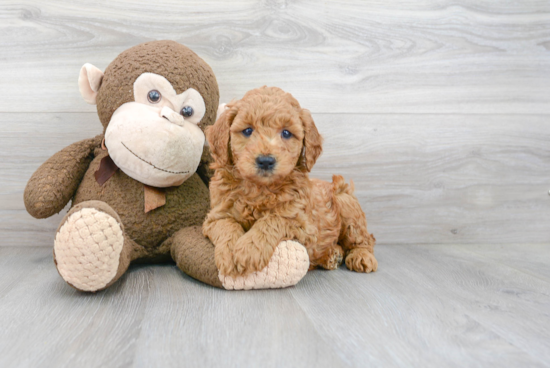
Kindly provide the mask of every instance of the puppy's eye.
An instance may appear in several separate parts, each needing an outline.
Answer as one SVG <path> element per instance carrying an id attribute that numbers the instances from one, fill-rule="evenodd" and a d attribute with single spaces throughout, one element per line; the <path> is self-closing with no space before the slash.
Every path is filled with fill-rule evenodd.
<path id="1" fill-rule="evenodd" d="M 193 115 L 194 111 L 192 107 L 190 106 L 184 106 L 181 111 L 180 114 L 185 117 L 191 117 Z"/>
<path id="2" fill-rule="evenodd" d="M 252 135 L 253 131 L 253 129 L 249 127 L 249 128 L 244 129 L 242 132 L 244 136 L 249 137 Z"/>
<path id="3" fill-rule="evenodd" d="M 282 131 L 281 135 L 284 139 L 288 139 L 292 137 L 292 133 L 286 129 Z"/>
<path id="4" fill-rule="evenodd" d="M 149 90 L 147 97 L 149 102 L 153 103 L 157 103 L 160 101 L 161 97 L 161 95 L 159 91 L 155 90 L 151 90 L 150 92 Z"/>

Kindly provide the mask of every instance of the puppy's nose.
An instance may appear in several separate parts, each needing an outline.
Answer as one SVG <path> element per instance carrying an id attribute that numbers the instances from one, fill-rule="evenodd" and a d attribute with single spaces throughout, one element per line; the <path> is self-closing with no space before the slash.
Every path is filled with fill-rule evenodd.
<path id="1" fill-rule="evenodd" d="M 270 171 L 273 170 L 274 166 L 275 166 L 276 160 L 274 157 L 261 155 L 256 158 L 256 163 L 258 167 L 262 170 Z"/>

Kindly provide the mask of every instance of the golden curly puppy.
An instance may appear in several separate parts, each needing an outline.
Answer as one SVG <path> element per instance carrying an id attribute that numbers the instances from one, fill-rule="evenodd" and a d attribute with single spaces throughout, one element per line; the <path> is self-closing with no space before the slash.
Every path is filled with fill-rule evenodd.
<path id="1" fill-rule="evenodd" d="M 359 272 L 377 271 L 377 262 L 373 254 L 375 238 L 367 232 L 367 222 L 359 203 L 353 193 L 353 183 L 349 187 L 344 181 L 343 177 L 335 175 L 332 183 L 309 178 L 308 174 L 322 151 L 322 139 L 308 110 L 302 109 L 296 99 L 279 88 L 263 87 L 249 92 L 240 100 L 229 104 L 213 126 L 205 132 L 215 161 L 211 166 L 216 171 L 210 182 L 211 208 L 203 226 L 203 233 L 214 243 L 216 265 L 222 274 L 234 276 L 248 274 L 262 269 L 268 264 L 277 245 L 284 240 L 296 240 L 306 247 L 310 260 L 310 268 L 336 269 L 345 257 L 347 268 Z"/>

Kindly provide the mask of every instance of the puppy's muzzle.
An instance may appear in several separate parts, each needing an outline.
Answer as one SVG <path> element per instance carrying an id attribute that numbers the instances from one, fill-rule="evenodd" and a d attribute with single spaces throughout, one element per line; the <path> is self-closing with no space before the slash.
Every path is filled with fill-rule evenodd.
<path id="1" fill-rule="evenodd" d="M 270 156 L 261 155 L 256 158 L 256 164 L 259 169 L 263 171 L 272 171 L 274 168 L 276 164 L 276 160 L 274 157 Z"/>

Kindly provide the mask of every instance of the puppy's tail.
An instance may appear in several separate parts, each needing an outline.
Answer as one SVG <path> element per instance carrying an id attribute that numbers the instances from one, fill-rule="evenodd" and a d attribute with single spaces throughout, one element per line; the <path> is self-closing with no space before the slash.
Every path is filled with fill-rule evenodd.
<path id="1" fill-rule="evenodd" d="M 339 175 L 333 175 L 332 180 L 334 195 L 346 194 L 353 195 L 354 191 L 354 184 L 352 180 L 350 180 L 350 184 L 345 183 L 343 176 Z"/>
<path id="2" fill-rule="evenodd" d="M 338 175 L 333 175 L 334 201 L 335 206 L 341 218 L 342 223 L 338 243 L 346 252 L 346 256 L 353 248 L 366 248 L 369 252 L 373 253 L 376 238 L 367 232 L 367 223 L 365 215 L 358 200 L 354 195 L 354 185 L 351 179 L 349 185 L 345 183 L 344 178 Z"/>

